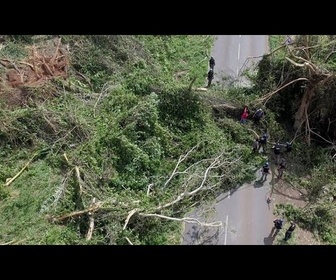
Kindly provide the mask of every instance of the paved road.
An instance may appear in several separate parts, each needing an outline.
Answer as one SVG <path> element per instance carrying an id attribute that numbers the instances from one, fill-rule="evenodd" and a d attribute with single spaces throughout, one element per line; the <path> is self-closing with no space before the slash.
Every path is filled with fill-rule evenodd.
<path id="1" fill-rule="evenodd" d="M 198 225 L 186 223 L 182 245 L 270 245 L 272 241 L 269 236 L 272 227 L 273 215 L 273 205 L 267 203 L 267 199 L 271 191 L 271 183 L 272 177 L 270 174 L 266 181 L 262 183 L 258 180 L 262 177 L 259 169 L 256 174 L 256 181 L 242 185 L 233 191 L 219 195 L 213 205 L 200 208 L 188 215 L 188 217 L 196 218 L 201 221 L 208 223 L 221 220 L 223 227 L 202 227 Z"/>
<path id="2" fill-rule="evenodd" d="M 203 227 L 193 224 L 185 223 L 182 245 L 270 245 L 272 240 L 269 236 L 272 227 L 273 213 L 273 209 L 272 204 L 268 204 L 266 200 L 271 190 L 270 182 L 273 176 L 269 175 L 266 181 L 262 184 L 259 180 L 261 176 L 260 169 L 256 173 L 256 181 L 245 184 L 228 193 L 221 194 L 211 206 L 203 206 L 189 214 L 188 217 L 196 218 L 203 222 L 207 222 L 222 221 L 222 227 Z M 267 36 L 223 35 L 218 36 L 213 49 L 212 54 L 216 62 L 214 83 L 218 83 L 225 87 L 233 83 L 240 83 L 240 85 L 248 85 L 247 81 L 241 77 L 241 74 L 246 67 L 250 67 L 260 59 L 263 54 L 267 52 Z"/>
<path id="3" fill-rule="evenodd" d="M 248 81 L 241 75 L 244 71 L 244 70 L 253 68 L 254 64 L 260 60 L 261 56 L 267 52 L 268 48 L 268 36 L 262 35 L 218 35 L 212 51 L 212 55 L 215 59 L 216 64 L 215 67 L 215 73 L 213 83 L 218 83 L 224 86 L 236 84 L 241 86 L 248 85 Z"/>

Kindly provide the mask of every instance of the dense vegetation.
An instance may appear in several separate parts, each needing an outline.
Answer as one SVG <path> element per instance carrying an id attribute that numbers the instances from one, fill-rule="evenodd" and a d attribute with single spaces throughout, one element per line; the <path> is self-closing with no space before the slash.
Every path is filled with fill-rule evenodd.
<path id="1" fill-rule="evenodd" d="M 0 179 L 2 183 L 0 190 L 0 243 L 23 244 L 180 244 L 181 219 L 195 206 L 238 184 L 253 180 L 256 170 L 264 160 L 262 156 L 251 157 L 251 141 L 256 136 L 240 124 L 237 118 L 214 116 L 213 103 L 226 101 L 240 108 L 248 101 L 251 108 L 262 105 L 268 112 L 266 119 L 268 132 L 275 139 L 295 139 L 295 152 L 293 158 L 299 168 L 289 176 L 296 188 L 307 190 L 310 203 L 304 210 L 285 206 L 278 210 L 314 232 L 327 243 L 336 243 L 332 201 L 328 200 L 335 194 L 335 174 L 332 159 L 336 128 L 332 79 L 315 87 L 317 97 L 311 106 L 321 110 L 308 112 L 310 128 L 300 133 L 296 122 L 303 123 L 302 115 L 295 114 L 304 93 L 301 82 L 291 84 L 278 94 L 264 95 L 278 87 L 302 76 L 316 86 L 318 79 L 292 62 L 287 52 L 291 50 L 295 58 L 300 57 L 304 38 L 297 38 L 298 49 L 296 53 L 272 37 L 273 52 L 259 63 L 257 74 L 249 74 L 254 84 L 251 88 L 214 89 L 200 93 L 194 89 L 205 85 L 209 54 L 214 41 L 214 36 L 92 36 L 4 36 L 0 54 L 1 66 L 0 70 L 1 80 L 0 101 L 2 121 L 0 125 Z M 308 56 L 324 67 L 323 75 L 328 71 L 333 72 L 332 58 L 325 59 L 333 45 L 333 38 L 316 35 L 314 53 Z M 22 74 L 17 79 L 13 72 Z"/>

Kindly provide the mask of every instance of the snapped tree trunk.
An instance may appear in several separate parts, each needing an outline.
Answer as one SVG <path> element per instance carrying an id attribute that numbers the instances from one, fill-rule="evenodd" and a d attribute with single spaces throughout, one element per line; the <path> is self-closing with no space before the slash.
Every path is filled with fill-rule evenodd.
<path id="1" fill-rule="evenodd" d="M 309 114 L 309 110 L 312 99 L 315 94 L 313 88 L 308 86 L 305 90 L 303 97 L 302 97 L 300 105 L 295 115 L 294 129 L 299 131 L 298 132 L 302 131 L 303 127 L 307 127 L 309 123 L 308 114 Z M 307 137 L 307 143 L 310 144 L 309 129 L 306 129 Z"/>

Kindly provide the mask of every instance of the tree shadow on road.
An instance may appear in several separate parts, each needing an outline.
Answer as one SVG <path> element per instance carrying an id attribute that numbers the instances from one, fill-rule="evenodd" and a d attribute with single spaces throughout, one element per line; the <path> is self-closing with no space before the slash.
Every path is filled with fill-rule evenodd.
<path id="1" fill-rule="evenodd" d="M 203 227 L 203 228 L 197 225 L 193 225 L 189 231 L 185 233 L 185 236 L 189 236 L 186 239 L 184 236 L 184 240 L 183 244 L 186 245 L 219 245 L 219 243 L 220 227 L 212 228 L 214 227 Z"/>

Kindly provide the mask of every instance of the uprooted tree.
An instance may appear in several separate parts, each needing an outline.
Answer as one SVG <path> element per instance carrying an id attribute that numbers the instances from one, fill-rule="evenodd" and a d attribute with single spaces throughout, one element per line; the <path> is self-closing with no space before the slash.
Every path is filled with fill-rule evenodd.
<path id="1" fill-rule="evenodd" d="M 334 93 L 336 89 L 335 63 L 336 59 L 335 52 L 335 47 L 336 41 L 332 36 L 302 35 L 296 36 L 291 45 L 282 45 L 271 53 L 265 55 L 259 64 L 259 72 L 256 81 L 256 86 L 258 90 L 267 94 L 262 94 L 259 100 L 261 104 L 267 105 L 277 112 L 280 118 L 288 122 L 298 134 L 303 133 L 306 142 L 309 146 L 312 141 L 325 145 L 335 146 L 336 136 L 336 112 L 334 109 L 336 105 L 336 96 Z"/>
<path id="2" fill-rule="evenodd" d="M 142 194 L 130 195 L 126 192 L 126 196 L 122 198 L 115 193 L 115 197 L 111 196 L 106 196 L 103 192 L 93 188 L 90 184 L 89 175 L 82 176 L 83 170 L 71 163 L 66 154 L 62 155 L 70 169 L 66 174 L 57 191 L 49 200 L 45 202 L 41 210 L 42 213 L 56 207 L 60 200 L 65 199 L 66 188 L 70 188 L 71 176 L 73 179 L 73 184 L 76 200 L 74 204 L 76 208 L 71 212 L 56 216 L 47 215 L 50 221 L 56 223 L 65 223 L 74 222 L 79 224 L 82 228 L 81 232 L 86 235 L 86 239 L 90 240 L 95 229 L 100 227 L 100 231 L 108 232 L 103 227 L 108 225 L 102 221 L 109 219 L 118 227 L 120 232 L 124 231 L 131 227 L 130 232 L 145 230 L 140 225 L 144 223 L 143 219 L 156 218 L 172 221 L 192 223 L 207 227 L 219 227 L 223 226 L 220 221 L 208 222 L 203 222 L 194 218 L 181 216 L 181 208 L 185 211 L 201 200 L 201 197 L 221 187 L 224 180 L 229 180 L 236 163 L 242 159 L 230 160 L 230 151 L 226 150 L 216 156 L 188 164 L 191 154 L 198 149 L 198 145 L 191 149 L 185 154 L 180 156 L 173 170 L 166 180 L 161 181 L 150 184 Z M 166 193 L 175 193 L 175 199 L 167 201 Z M 115 243 L 116 236 L 111 236 L 109 242 L 111 244 Z M 147 206 L 149 201 L 156 202 L 156 206 Z M 129 235 L 126 239 L 129 244 L 133 244 Z M 155 203 L 150 203 L 149 205 L 155 205 Z M 82 180 L 84 176 L 87 180 Z"/>

